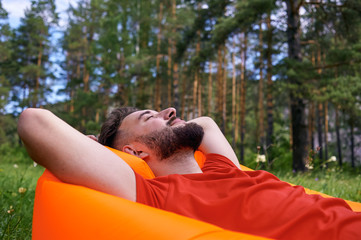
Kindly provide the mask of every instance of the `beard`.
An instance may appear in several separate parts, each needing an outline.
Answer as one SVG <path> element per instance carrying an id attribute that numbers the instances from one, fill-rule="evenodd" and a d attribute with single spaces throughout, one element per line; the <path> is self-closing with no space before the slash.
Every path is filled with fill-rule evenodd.
<path id="1" fill-rule="evenodd" d="M 144 144 L 149 148 L 154 150 L 161 160 L 168 158 L 178 152 L 186 149 L 196 151 L 200 145 L 202 141 L 204 134 L 203 128 L 199 125 L 195 123 L 186 123 L 184 126 L 174 127 L 175 128 L 167 127 L 161 130 L 152 132 L 143 136 L 139 136 L 136 140 L 137 141 Z"/>

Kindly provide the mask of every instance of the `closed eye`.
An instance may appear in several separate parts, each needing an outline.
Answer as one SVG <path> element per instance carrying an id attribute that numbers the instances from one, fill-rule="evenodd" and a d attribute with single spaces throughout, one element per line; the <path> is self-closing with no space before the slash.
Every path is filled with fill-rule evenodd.
<path id="1" fill-rule="evenodd" d="M 153 115 L 148 116 L 150 117 L 146 117 L 145 121 L 146 121 L 153 117 Z"/>

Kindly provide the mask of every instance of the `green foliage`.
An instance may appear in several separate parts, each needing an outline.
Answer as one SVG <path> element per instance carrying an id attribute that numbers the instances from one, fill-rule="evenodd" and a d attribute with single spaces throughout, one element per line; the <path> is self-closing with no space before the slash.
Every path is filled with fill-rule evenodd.
<path id="1" fill-rule="evenodd" d="M 51 64 L 49 56 L 50 52 L 50 34 L 49 30 L 51 26 L 55 24 L 58 18 L 55 12 L 55 5 L 53 0 L 45 1 L 32 1 L 30 8 L 25 10 L 25 17 L 21 19 L 21 25 L 15 30 L 15 34 L 11 41 L 12 49 L 17 49 L 12 54 L 12 64 L 10 68 L 5 70 L 12 87 L 11 91 L 13 105 L 22 108 L 27 107 L 39 107 L 47 102 L 46 96 L 49 92 L 47 85 L 47 81 L 54 76 L 50 71 Z"/>
<path id="2" fill-rule="evenodd" d="M 219 46 L 225 46 L 223 61 L 228 63 L 224 67 L 227 79 L 226 100 L 226 132 L 228 140 L 233 141 L 231 114 L 232 110 L 231 87 L 231 53 L 236 57 L 236 101 L 238 116 L 241 103 L 239 98 L 243 36 L 248 38 L 246 69 L 246 131 L 244 144 L 247 161 L 253 164 L 257 153 L 259 112 L 258 105 L 259 67 L 263 64 L 265 77 L 268 70 L 266 53 L 271 52 L 273 61 L 271 67 L 273 83 L 271 87 L 273 107 L 273 144 L 266 147 L 265 152 L 273 164 L 262 167 L 289 168 L 290 161 L 289 131 L 291 118 L 289 108 L 290 94 L 306 102 L 328 103 L 330 114 L 338 107 L 346 120 L 341 126 L 341 132 L 353 125 L 358 133 L 360 109 L 359 92 L 359 75 L 361 54 L 359 1 L 351 0 L 340 3 L 342 7 L 326 2 L 321 7 L 303 2 L 302 27 L 300 33 L 302 62 L 287 59 L 286 9 L 282 1 L 247 0 L 229 1 L 218 0 L 176 1 L 175 17 L 172 11 L 172 1 L 150 1 L 80 0 L 68 9 L 68 22 L 63 37 L 57 47 L 57 53 L 64 53 L 64 60 L 60 65 L 62 74 L 56 80 L 51 72 L 53 63 L 50 57 L 55 51 L 49 39 L 58 18 L 53 0 L 32 2 L 20 24 L 16 29 L 11 29 L 8 23 L 6 11 L 0 6 L 0 100 L 0 143 L 20 144 L 16 133 L 16 118 L 21 110 L 30 106 L 45 106 L 83 133 L 96 134 L 110 107 L 125 105 L 135 105 L 141 108 L 154 108 L 154 95 L 156 87 L 156 76 L 160 76 L 162 107 L 167 107 L 176 101 L 179 106 L 184 105 L 185 120 L 191 116 L 195 68 L 200 73 L 202 113 L 217 117 L 223 113 L 214 111 L 217 100 L 217 51 Z M 49 106 L 51 87 L 63 85 L 58 94 L 64 99 Z M 208 102 L 209 63 L 213 63 L 212 74 L 213 86 L 212 101 Z M 259 25 L 263 21 L 263 31 L 262 45 L 259 38 Z M 15 106 L 10 114 L 6 116 L 4 106 Z M 267 46 L 268 34 L 272 29 L 271 50 Z M 337 144 L 331 141 L 329 152 L 336 152 Z M 178 82 L 173 82 L 176 76 L 174 67 L 177 62 Z M 330 130 L 333 134 L 334 119 L 330 118 Z M 269 30 L 266 21 L 268 15 L 272 16 Z M 265 107 L 267 90 L 265 85 L 263 96 Z M 157 43 L 158 32 L 161 32 L 159 50 Z M 163 3 L 162 19 L 160 19 L 160 3 Z M 207 107 L 212 103 L 214 108 L 208 113 Z M 240 141 L 235 144 L 238 155 Z M 264 122 L 268 121 L 265 108 Z M 264 53 L 262 60 L 258 56 L 260 52 Z M 168 91 L 171 96 L 170 103 L 167 98 Z M 340 141 L 345 141 L 346 136 L 342 135 Z M 158 58 L 159 70 L 155 66 Z M 172 43 L 178 47 L 172 50 Z M 196 51 L 199 42 L 200 52 Z"/>
<path id="3" fill-rule="evenodd" d="M 265 0 L 242 1 L 237 1 L 235 8 L 236 8 L 234 16 L 226 17 L 221 17 L 218 22 L 215 26 L 213 32 L 212 40 L 217 46 L 223 44 L 231 34 L 233 34 L 236 32 L 243 31 L 248 29 L 250 25 L 254 24 L 263 14 L 270 12 L 275 8 L 274 1 L 270 0 L 264 1 Z"/>
<path id="4" fill-rule="evenodd" d="M 257 147 L 253 147 L 254 151 L 247 152 L 246 157 L 245 165 L 253 169 L 258 170 L 262 169 L 264 170 L 281 169 L 285 171 L 292 171 L 292 164 L 291 166 L 292 158 L 292 153 L 289 138 L 289 132 L 285 130 L 281 125 L 276 124 L 275 128 L 275 132 L 273 138 L 273 144 L 265 149 L 264 153 L 257 152 Z M 257 162 L 257 155 L 264 155 L 266 161 L 265 163 Z"/>
<path id="5" fill-rule="evenodd" d="M 10 90 L 10 86 L 9 82 L 4 75 L 0 75 L 0 109 L 0 113 L 4 113 L 4 109 L 5 107 L 8 103 L 8 98 Z"/>
<path id="6" fill-rule="evenodd" d="M 25 148 L 21 146 L 13 145 L 9 143 L 5 143 L 0 145 L 0 157 L 1 155 L 0 162 L 3 164 L 31 164 L 32 162 L 27 153 Z"/>
<path id="7" fill-rule="evenodd" d="M 86 127 L 86 134 L 91 135 L 95 135 L 99 134 L 100 130 L 100 126 L 99 123 L 92 121 L 88 121 L 86 124 L 85 129 Z"/>
<path id="8" fill-rule="evenodd" d="M 17 122 L 15 118 L 10 114 L 5 114 L 7 115 L 1 114 L 0 115 L 0 146 L 3 144 L 12 145 L 12 146 L 16 145 L 18 141 L 17 130 Z M 2 155 L 0 155 L 0 156 L 4 156 Z"/>
<path id="9" fill-rule="evenodd" d="M 11 43 L 10 41 L 13 33 L 12 32 L 10 26 L 8 22 L 8 14 L 2 6 L 0 1 L 0 113 L 4 113 L 4 109 L 6 105 L 7 105 L 9 101 L 8 96 L 9 98 L 10 88 L 11 86 L 8 77 L 8 73 L 7 69 L 10 64 L 10 60 L 12 53 Z"/>
<path id="10" fill-rule="evenodd" d="M 329 101 L 333 103 L 349 114 L 354 117 L 361 117 L 361 108 L 360 110 L 361 104 L 360 94 L 361 88 L 361 80 L 360 76 L 342 76 L 337 78 L 331 79 L 330 83 L 327 87 L 327 94 Z"/>
<path id="11" fill-rule="evenodd" d="M 278 72 L 281 80 L 280 86 L 282 90 L 297 97 L 305 99 L 314 99 L 317 95 L 314 93 L 317 92 L 319 87 L 319 82 L 317 81 L 319 77 L 316 72 L 311 62 L 306 59 L 303 61 L 296 61 L 291 59 L 285 58 L 276 66 Z"/>

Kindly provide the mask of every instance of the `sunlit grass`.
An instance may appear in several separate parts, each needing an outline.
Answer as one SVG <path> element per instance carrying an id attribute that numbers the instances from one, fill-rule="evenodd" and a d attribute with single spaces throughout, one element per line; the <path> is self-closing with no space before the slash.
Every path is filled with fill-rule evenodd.
<path id="1" fill-rule="evenodd" d="M 325 170 L 312 171 L 304 173 L 295 173 L 288 171 L 278 170 L 274 170 L 273 173 L 282 180 L 298 185 L 336 197 L 342 198 L 348 200 L 359 202 L 361 202 L 361 174 L 343 170 L 338 168 L 323 169 Z"/>
<path id="2" fill-rule="evenodd" d="M 39 166 L 35 167 L 30 160 L 26 163 L 20 163 L 0 162 L 0 204 L 1 208 L 0 217 L 0 239 L 31 239 L 32 217 L 35 189 L 37 180 L 43 171 L 43 168 Z"/>

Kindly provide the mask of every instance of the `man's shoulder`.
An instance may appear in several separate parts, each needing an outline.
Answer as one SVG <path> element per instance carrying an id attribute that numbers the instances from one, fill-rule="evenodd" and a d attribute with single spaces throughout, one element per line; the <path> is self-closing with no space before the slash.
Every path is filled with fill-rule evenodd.
<path id="1" fill-rule="evenodd" d="M 219 154 L 211 153 L 206 155 L 206 160 L 202 168 L 202 172 L 215 170 L 221 168 L 234 168 L 238 169 L 238 168 L 231 160 L 224 156 Z"/>

